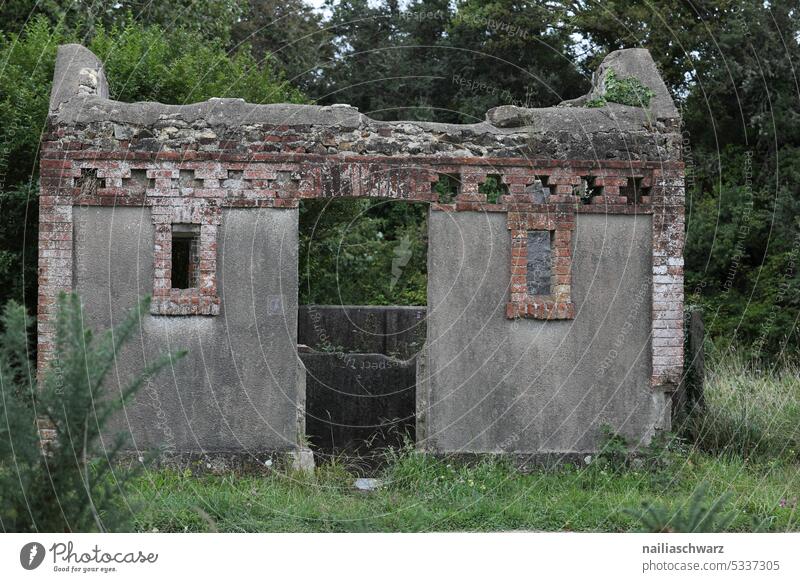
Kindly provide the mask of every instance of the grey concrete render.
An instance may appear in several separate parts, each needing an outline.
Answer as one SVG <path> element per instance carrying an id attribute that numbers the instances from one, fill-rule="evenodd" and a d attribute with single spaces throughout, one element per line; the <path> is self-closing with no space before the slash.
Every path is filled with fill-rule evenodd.
<path id="1" fill-rule="evenodd" d="M 90 51 L 81 45 L 77 44 L 67 44 L 59 47 L 57 54 L 54 79 L 49 104 L 49 110 L 52 114 L 60 109 L 61 105 L 78 96 L 96 95 L 101 98 L 108 99 L 108 84 L 100 60 Z"/>
<path id="2" fill-rule="evenodd" d="M 254 453 L 293 450 L 297 447 L 296 418 L 298 406 L 296 340 L 297 289 L 297 210 L 225 210 L 219 240 L 219 289 L 223 304 L 220 317 L 143 317 L 140 333 L 124 349 L 113 378 L 120 377 L 122 386 L 149 362 L 166 353 L 186 349 L 190 354 L 144 387 L 113 428 L 131 432 L 135 449 L 163 448 L 166 452 L 212 452 L 237 450 Z M 152 251 L 153 229 L 148 208 L 75 208 L 75 287 L 85 305 L 89 324 L 96 329 L 105 329 L 119 321 L 152 287 Z"/>
<path id="3" fill-rule="evenodd" d="M 574 245 L 573 284 L 577 315 L 572 321 L 509 320 L 503 317 L 509 282 L 510 243 L 504 215 L 465 213 L 432 213 L 430 217 L 428 334 L 424 377 L 418 379 L 418 397 L 426 402 L 422 446 L 430 451 L 512 453 L 593 451 L 599 442 L 601 425 L 608 423 L 636 442 L 646 440 L 656 428 L 668 428 L 667 396 L 650 388 L 650 216 L 579 215 Z"/>
<path id="4" fill-rule="evenodd" d="M 428 336 L 424 351 L 427 373 L 417 379 L 426 429 L 419 446 L 434 452 L 567 452 L 595 450 L 601 424 L 609 423 L 636 441 L 669 424 L 666 414 L 668 396 L 649 387 L 650 273 L 650 216 L 579 215 L 574 251 L 574 297 L 579 315 L 572 321 L 507 320 L 504 316 L 509 280 L 510 243 L 504 214 L 430 213 Z M 296 332 L 297 326 L 297 210 L 226 210 L 221 224 L 219 277 L 223 306 L 220 317 L 144 317 L 141 333 L 124 351 L 117 370 L 123 381 L 164 352 L 188 349 L 190 356 L 146 386 L 114 428 L 132 432 L 136 449 L 163 448 L 168 451 L 245 451 L 292 450 L 297 446 L 296 419 L 298 405 Z M 151 286 L 153 228 L 147 208 L 75 208 L 75 279 L 92 327 L 105 328 L 119 320 Z M 329 386 L 336 383 L 320 371 L 319 358 L 337 359 L 339 354 L 309 355 L 313 380 Z M 409 365 L 385 358 L 405 370 Z"/>

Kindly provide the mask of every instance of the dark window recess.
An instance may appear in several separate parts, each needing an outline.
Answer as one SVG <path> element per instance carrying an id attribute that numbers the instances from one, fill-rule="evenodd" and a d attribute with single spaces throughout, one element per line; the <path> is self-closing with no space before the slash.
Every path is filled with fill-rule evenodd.
<path id="1" fill-rule="evenodd" d="M 551 231 L 544 230 L 528 231 L 527 250 L 527 287 L 529 295 L 551 295 Z"/>
<path id="2" fill-rule="evenodd" d="M 199 283 L 199 226 L 174 224 L 172 235 L 172 255 L 171 284 L 172 288 L 181 289 L 186 289 L 198 287 Z"/>
<path id="3" fill-rule="evenodd" d="M 629 204 L 640 203 L 642 195 L 647 195 L 648 193 L 642 186 L 642 177 L 636 177 L 632 179 L 629 178 L 626 185 L 620 188 L 620 195 L 626 197 Z"/>

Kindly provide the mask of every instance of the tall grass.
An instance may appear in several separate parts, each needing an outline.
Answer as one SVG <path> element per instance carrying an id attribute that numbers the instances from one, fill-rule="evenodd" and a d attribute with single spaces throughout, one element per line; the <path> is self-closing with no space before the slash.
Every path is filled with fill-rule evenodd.
<path id="1" fill-rule="evenodd" d="M 506 459 L 489 456 L 467 465 L 454 458 L 432 456 L 419 451 L 411 443 L 399 450 L 390 450 L 380 468 L 381 486 L 368 493 L 355 490 L 352 482 L 362 471 L 359 461 L 343 456 L 317 467 L 313 474 L 272 472 L 265 475 L 194 476 L 164 469 L 140 476 L 133 503 L 143 508 L 135 517 L 137 531 L 312 531 L 316 532 L 375 531 L 504 531 L 508 530 L 585 531 L 800 531 L 800 456 L 800 368 L 785 362 L 779 368 L 763 369 L 739 355 L 712 353 L 706 378 L 705 407 L 694 411 L 687 420 L 691 440 L 662 434 L 634 460 L 625 456 L 625 444 L 609 433 L 609 445 L 587 465 L 562 464 L 525 473 L 518 472 Z"/>
<path id="2" fill-rule="evenodd" d="M 800 368 L 796 363 L 782 362 L 779 366 L 763 367 L 734 352 L 712 352 L 705 382 L 705 407 L 692 412 L 688 420 L 688 427 L 692 438 L 698 447 L 710 453 L 730 453 L 747 457 L 756 456 L 797 459 L 800 451 Z"/>

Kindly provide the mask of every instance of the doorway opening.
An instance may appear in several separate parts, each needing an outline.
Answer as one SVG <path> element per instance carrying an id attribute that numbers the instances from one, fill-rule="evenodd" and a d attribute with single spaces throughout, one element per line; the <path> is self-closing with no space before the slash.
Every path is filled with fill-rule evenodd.
<path id="1" fill-rule="evenodd" d="M 428 204 L 385 199 L 334 198 L 302 201 L 300 211 L 300 273 L 298 327 L 298 345 L 306 376 L 305 430 L 307 442 L 320 462 L 341 454 L 361 459 L 371 466 L 379 462 L 387 448 L 397 448 L 415 442 L 417 356 L 423 347 L 426 336 Z"/>

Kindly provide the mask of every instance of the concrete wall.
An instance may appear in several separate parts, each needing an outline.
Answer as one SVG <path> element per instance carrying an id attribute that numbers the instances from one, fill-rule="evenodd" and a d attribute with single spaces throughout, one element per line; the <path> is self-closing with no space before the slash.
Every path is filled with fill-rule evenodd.
<path id="1" fill-rule="evenodd" d="M 563 107 L 531 109 L 508 105 L 489 110 L 485 121 L 467 125 L 373 120 L 348 106 L 258 105 L 235 99 L 216 99 L 184 106 L 111 101 L 99 58 L 78 44 L 59 47 L 47 126 L 41 144 L 39 238 L 38 370 L 43 372 L 54 356 L 53 326 L 58 292 L 75 290 L 83 295 L 91 324 L 100 329 L 119 321 L 140 296 L 153 291 L 153 230 L 149 208 L 169 220 L 200 211 L 213 227 L 219 218 L 214 209 L 225 208 L 216 249 L 220 316 L 145 316 L 137 341 L 127 347 L 116 371 L 122 379 L 166 349 L 189 348 L 190 356 L 143 391 L 117 425 L 130 428 L 140 449 L 160 446 L 177 451 L 284 450 L 295 447 L 302 383 L 295 346 L 297 335 L 297 207 L 302 199 L 350 196 L 435 202 L 434 182 L 441 173 L 463 176 L 459 198 L 443 212 L 433 212 L 430 221 L 428 329 L 426 348 L 418 357 L 417 430 L 422 446 L 441 451 L 582 451 L 596 448 L 599 425 L 605 422 L 637 439 L 668 423 L 664 392 L 676 389 L 683 375 L 683 287 L 684 184 L 679 116 L 647 50 L 614 51 L 604 59 L 590 93 Z M 572 213 L 579 201 L 574 186 L 584 184 L 603 190 L 576 213 L 577 231 L 555 238 L 561 256 L 573 244 L 572 281 L 565 272 L 549 314 L 517 289 L 508 312 L 534 318 L 515 321 L 506 318 L 511 263 L 508 221 L 548 223 L 548 213 Z M 655 93 L 647 109 L 609 103 L 600 109 L 580 106 L 603 93 L 606 68 L 634 76 Z M 191 310 L 213 314 L 217 304 L 199 305 L 191 295 L 171 299 L 165 276 L 156 287 L 165 314 Z M 509 187 L 509 196 L 485 213 L 479 185 L 496 173 Z M 542 213 L 527 188 L 545 176 L 552 192 Z M 179 183 L 183 172 L 191 172 L 199 191 L 189 191 Z M 636 181 L 644 188 L 639 200 L 628 200 L 626 193 Z M 578 317 L 556 321 L 541 319 L 553 315 L 571 317 L 570 293 Z M 215 253 L 211 227 L 202 252 Z M 157 258 L 158 274 L 166 273 L 166 255 Z M 76 238 L 72 256 L 66 248 L 73 226 Z M 383 353 L 395 351 L 384 342 Z"/>
<path id="2" fill-rule="evenodd" d="M 651 216 L 578 214 L 573 241 L 573 295 L 577 316 L 573 321 L 509 320 L 505 317 L 509 281 L 510 240 L 505 213 L 431 213 L 429 225 L 428 339 L 419 364 L 417 438 L 423 448 L 440 452 L 577 452 L 595 450 L 604 422 L 635 440 L 648 438 L 654 427 L 668 426 L 666 396 L 650 388 Z M 296 449 L 298 413 L 302 398 L 297 389 L 297 209 L 293 209 L 225 210 L 219 235 L 218 274 L 222 308 L 219 317 L 175 317 L 146 315 L 135 337 L 125 349 L 111 378 L 112 389 L 167 350 L 188 349 L 190 355 L 143 389 L 115 423 L 115 430 L 130 430 L 137 449 L 161 448 L 169 452 L 256 452 Z M 75 207 L 75 287 L 86 305 L 89 324 L 98 330 L 119 322 L 140 296 L 151 293 L 153 228 L 148 208 Z"/>
<path id="3" fill-rule="evenodd" d="M 405 306 L 347 306 L 325 305 L 303 305 L 299 307 L 298 320 L 298 342 L 309 346 L 317 350 L 383 354 L 405 359 L 412 357 L 422 348 L 426 338 L 425 307 Z"/>
<path id="4" fill-rule="evenodd" d="M 369 450 L 389 446 L 402 446 L 404 435 L 414 439 L 415 391 L 416 364 L 414 360 L 402 361 L 379 354 L 302 353 L 301 357 L 306 369 L 306 431 L 310 442 L 319 450 L 327 452 L 345 450 L 365 453 Z"/>
<path id="5" fill-rule="evenodd" d="M 651 216 L 578 214 L 573 241 L 572 293 L 576 308 L 575 320 L 545 321 L 528 319 L 508 320 L 504 315 L 510 279 L 510 237 L 504 213 L 431 213 L 429 227 L 428 339 L 420 366 L 418 440 L 422 448 L 443 452 L 577 452 L 595 450 L 604 422 L 635 440 L 648 438 L 654 428 L 666 425 L 666 395 L 651 390 Z"/>
<path id="6" fill-rule="evenodd" d="M 297 443 L 297 359 L 295 349 L 297 302 L 297 234 L 298 218 L 297 209 L 224 210 L 218 241 L 218 290 L 223 304 L 219 316 L 178 317 L 145 315 L 140 328 L 124 350 L 108 384 L 115 390 L 148 362 L 168 351 L 186 349 L 190 353 L 172 370 L 166 370 L 140 391 L 135 400 L 116 420 L 115 430 L 130 430 L 136 449 L 162 448 L 167 452 L 252 452 L 293 450 Z M 119 321 L 141 296 L 153 292 L 153 230 L 149 208 L 74 207 L 74 285 L 85 305 L 91 327 L 102 330 Z"/>

